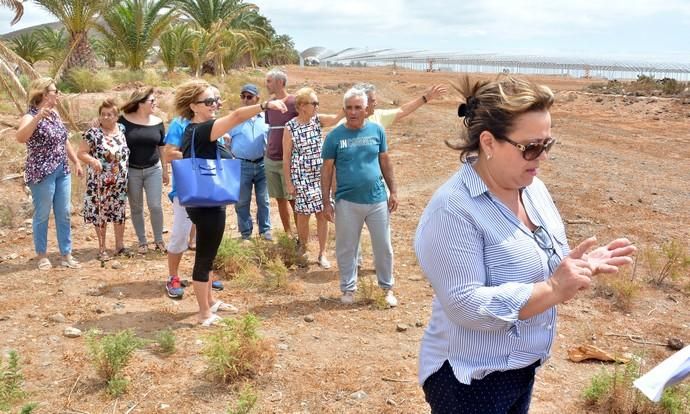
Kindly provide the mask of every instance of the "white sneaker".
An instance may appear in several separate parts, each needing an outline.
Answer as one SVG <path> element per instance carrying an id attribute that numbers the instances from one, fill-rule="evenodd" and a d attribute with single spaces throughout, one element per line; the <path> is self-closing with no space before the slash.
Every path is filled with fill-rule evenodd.
<path id="1" fill-rule="evenodd" d="M 324 269 L 329 269 L 331 268 L 331 264 L 329 260 L 324 256 L 319 256 L 318 261 L 319 266 L 320 266 Z"/>
<path id="2" fill-rule="evenodd" d="M 391 290 L 387 290 L 385 296 L 385 300 L 387 304 L 391 307 L 395 307 L 398 305 L 398 301 Z"/>
<path id="3" fill-rule="evenodd" d="M 345 304 L 350 305 L 354 303 L 354 292 L 352 291 L 345 291 L 341 297 L 341 303 Z"/>

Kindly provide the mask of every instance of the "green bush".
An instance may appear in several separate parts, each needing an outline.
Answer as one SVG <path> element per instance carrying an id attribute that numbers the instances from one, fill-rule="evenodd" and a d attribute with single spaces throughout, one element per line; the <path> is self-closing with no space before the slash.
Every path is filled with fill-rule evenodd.
<path id="1" fill-rule="evenodd" d="M 265 285 L 268 290 L 285 290 L 288 286 L 288 269 L 282 261 L 278 259 L 272 259 L 267 262 L 264 268 L 264 273 Z"/>
<path id="2" fill-rule="evenodd" d="M 253 408 L 256 404 L 258 397 L 255 391 L 251 385 L 246 384 L 239 393 L 237 402 L 235 403 L 235 407 L 228 409 L 228 414 L 249 414 Z"/>
<path id="3" fill-rule="evenodd" d="M 271 363 L 274 355 L 269 352 L 268 343 L 257 333 L 261 323 L 258 318 L 252 314 L 248 314 L 240 320 L 228 319 L 223 319 L 219 327 L 206 336 L 206 345 L 202 352 L 208 364 L 208 372 L 214 380 L 225 383 L 232 382 L 241 378 L 254 376 Z"/>
<path id="4" fill-rule="evenodd" d="M 176 338 L 174 333 L 172 329 L 169 328 L 159 332 L 156 336 L 156 342 L 161 352 L 166 354 L 170 354 L 174 352 L 176 348 Z"/>
<path id="5" fill-rule="evenodd" d="M 23 385 L 24 379 L 22 374 L 18 354 L 13 350 L 9 352 L 7 363 L 6 366 L 0 354 L 0 410 L 8 410 L 11 404 L 24 398 L 26 394 L 23 390 Z"/>
<path id="6" fill-rule="evenodd" d="M 583 394 L 585 401 L 588 405 L 596 405 L 602 402 L 608 396 L 612 386 L 611 375 L 604 370 L 602 370 L 591 379 L 590 383 L 584 391 Z"/>
<path id="7" fill-rule="evenodd" d="M 640 364 L 634 360 L 621 369 L 618 364 L 612 373 L 602 370 L 593 377 L 583 392 L 583 398 L 588 408 L 587 412 L 596 413 L 638 414 L 686 414 L 690 403 L 690 389 L 688 385 L 680 384 L 666 389 L 659 403 L 652 403 L 633 386 L 633 381 L 640 376 Z"/>
<path id="8" fill-rule="evenodd" d="M 86 334 L 86 341 L 89 355 L 93 364 L 101 376 L 106 380 L 108 392 L 115 397 L 125 392 L 128 382 L 122 375 L 122 371 L 126 366 L 131 358 L 135 350 L 140 348 L 144 345 L 144 341 L 136 337 L 132 331 L 128 330 L 121 331 L 115 334 L 107 335 L 99 338 L 98 333 L 92 330 Z"/>
<path id="9" fill-rule="evenodd" d="M 62 85 L 68 92 L 103 92 L 112 88 L 113 82 L 111 77 L 106 72 L 100 71 L 96 72 L 86 69 L 72 69 L 65 78 L 64 84 Z"/>
<path id="10" fill-rule="evenodd" d="M 226 275 L 237 275 L 241 273 L 251 265 L 253 261 L 254 252 L 251 244 L 245 243 L 239 239 L 226 237 L 222 241 L 217 251 L 214 265 L 214 269 L 223 271 Z"/>

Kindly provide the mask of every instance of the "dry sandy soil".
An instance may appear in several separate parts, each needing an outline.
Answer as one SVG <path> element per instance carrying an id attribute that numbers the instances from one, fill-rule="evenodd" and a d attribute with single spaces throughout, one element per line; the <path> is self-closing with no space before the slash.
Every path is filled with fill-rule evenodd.
<path id="1" fill-rule="evenodd" d="M 133 413 L 223 413 L 238 395 L 206 378 L 205 363 L 200 353 L 206 331 L 194 325 L 195 300 L 190 290 L 180 302 L 169 299 L 164 295 L 165 257 L 153 254 L 122 260 L 123 270 L 104 269 L 96 259 L 97 245 L 92 228 L 85 226 L 77 210 L 73 218 L 75 255 L 85 266 L 79 270 L 37 271 L 26 217 L 26 198 L 20 178 L 1 181 L 0 203 L 13 211 L 0 235 L 0 333 L 0 351 L 17 350 L 21 357 L 29 400 L 40 402 L 38 413 L 125 413 L 136 403 Z M 434 191 L 459 167 L 458 155 L 443 144 L 456 136 L 460 123 L 456 116 L 457 94 L 451 94 L 424 107 L 387 131 L 402 204 L 392 220 L 396 284 L 400 306 L 384 311 L 368 304 L 340 305 L 337 270 L 324 271 L 313 265 L 290 276 L 298 290 L 288 294 L 241 288 L 229 281 L 219 298 L 237 304 L 242 314 L 252 312 L 263 318 L 262 333 L 271 341 L 276 353 L 273 366 L 251 381 L 259 394 L 256 413 L 429 413 L 416 378 L 418 346 L 428 317 L 433 293 L 417 265 L 412 246 L 417 220 Z M 690 107 L 675 99 L 591 95 L 583 91 L 589 81 L 550 77 L 537 79 L 556 90 L 553 135 L 560 140 L 540 172 L 567 223 L 571 246 L 593 234 L 603 241 L 626 235 L 644 249 L 675 237 L 687 245 L 690 235 Z M 641 289 L 628 310 L 620 311 L 613 297 L 589 291 L 559 308 L 560 322 L 552 357 L 538 374 L 531 413 L 586 413 L 580 394 L 596 371 L 613 366 L 600 363 L 574 363 L 567 360 L 567 348 L 591 343 L 614 353 L 644 354 L 645 370 L 673 352 L 662 346 L 644 345 L 608 333 L 639 336 L 650 342 L 664 342 L 671 336 L 690 343 L 690 301 L 687 285 L 690 278 L 660 287 L 649 286 L 647 269 L 641 262 L 634 275 Z M 174 328 L 179 350 L 166 358 L 148 349 L 138 350 L 126 372 L 131 381 L 128 393 L 116 400 L 109 397 L 87 356 L 84 338 L 68 339 L 62 333 L 67 326 L 113 332 L 129 327 L 146 339 L 167 327 Z M 316 86 L 325 113 L 335 111 L 346 88 L 358 80 L 377 84 L 382 108 L 398 105 L 418 96 L 427 86 L 452 79 L 453 75 L 372 69 L 326 69 L 290 67 L 290 91 L 304 85 Z M 11 132 L 4 131 L 2 176 L 20 172 L 24 151 L 12 141 Z M 230 210 L 226 235 L 237 237 L 234 214 Z M 50 227 L 49 248 L 53 262 L 57 261 L 54 231 Z M 189 275 L 193 257 L 188 254 L 182 262 L 182 275 Z M 89 296 L 88 291 L 102 284 L 102 296 Z M 66 316 L 63 324 L 48 319 L 58 312 Z M 125 233 L 129 244 L 136 241 L 130 224 Z M 276 207 L 272 205 L 274 230 L 280 226 Z M 368 256 L 363 273 L 371 275 L 372 261 Z M 367 394 L 363 399 L 351 397 L 359 390 Z M 410 327 L 402 333 L 395 329 L 400 323 Z M 10 124 L 18 118 L 6 114 L 3 118 Z M 166 202 L 167 220 L 170 224 L 170 205 Z M 305 315 L 313 315 L 314 322 L 305 322 Z"/>

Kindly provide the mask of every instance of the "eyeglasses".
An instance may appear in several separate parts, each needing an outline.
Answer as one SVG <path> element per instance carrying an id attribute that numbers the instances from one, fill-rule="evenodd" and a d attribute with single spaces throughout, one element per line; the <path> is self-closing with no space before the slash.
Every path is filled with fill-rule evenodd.
<path id="1" fill-rule="evenodd" d="M 256 95 L 248 94 L 240 94 L 240 98 L 243 99 L 253 99 L 255 96 Z"/>
<path id="2" fill-rule="evenodd" d="M 195 101 L 196 104 L 202 104 L 202 102 L 205 106 L 210 107 L 214 105 L 220 105 L 220 98 L 212 97 L 199 101 Z"/>
<path id="3" fill-rule="evenodd" d="M 309 102 L 309 104 L 313 105 L 311 106 L 317 107 L 319 106 L 319 102 L 317 101 L 312 101 L 314 102 Z"/>
<path id="4" fill-rule="evenodd" d="M 530 143 L 526 145 L 518 143 L 512 140 L 507 137 L 499 137 L 499 139 L 503 140 L 509 143 L 514 146 L 520 151 L 522 152 L 522 155 L 525 160 L 530 161 L 537 159 L 543 152 L 549 152 L 552 147 L 556 142 L 555 139 L 550 137 L 545 139 L 542 143 Z"/>
<path id="5" fill-rule="evenodd" d="M 553 245 L 552 239 L 546 229 L 541 226 L 539 226 L 534 230 L 533 235 L 534 239 L 538 246 L 548 254 L 548 258 L 547 262 L 550 273 L 553 273 L 560 263 L 560 258 Z"/>

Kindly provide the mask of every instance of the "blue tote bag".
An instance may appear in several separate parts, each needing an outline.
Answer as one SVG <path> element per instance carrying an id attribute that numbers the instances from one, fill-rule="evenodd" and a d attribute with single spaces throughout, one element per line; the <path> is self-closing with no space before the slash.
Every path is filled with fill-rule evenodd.
<path id="1" fill-rule="evenodd" d="M 239 200 L 241 169 L 241 161 L 236 159 L 222 159 L 216 147 L 216 159 L 195 158 L 195 128 L 192 133 L 191 152 L 191 157 L 172 161 L 173 176 L 180 205 L 187 207 L 214 207 L 235 203 Z"/>

